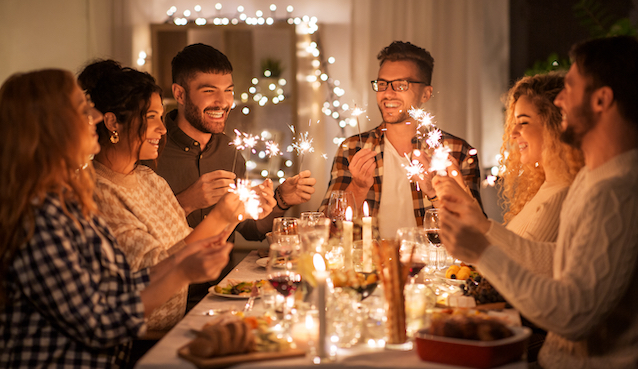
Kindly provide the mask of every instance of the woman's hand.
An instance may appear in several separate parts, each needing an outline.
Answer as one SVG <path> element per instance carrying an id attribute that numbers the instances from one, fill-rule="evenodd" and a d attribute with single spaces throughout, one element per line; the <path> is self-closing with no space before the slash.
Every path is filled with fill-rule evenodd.
<path id="1" fill-rule="evenodd" d="M 448 176 L 436 176 L 433 181 L 434 187 L 441 202 L 442 207 L 458 216 L 458 221 L 467 226 L 477 228 L 475 229 L 484 234 L 488 231 L 491 225 L 489 221 L 484 215 L 478 202 L 468 193 L 462 188 L 454 177 Z"/>
<path id="2" fill-rule="evenodd" d="M 489 243 L 483 234 L 476 229 L 463 223 L 460 219 L 459 214 L 454 213 L 442 207 L 439 212 L 440 237 L 447 252 L 456 258 L 462 260 L 466 263 L 474 264 L 478 262 L 483 252 L 489 247 Z"/>
<path id="3" fill-rule="evenodd" d="M 260 202 L 260 206 L 262 210 L 259 214 L 258 219 L 262 219 L 268 216 L 272 212 L 273 208 L 277 205 L 277 201 L 275 200 L 274 195 L 273 184 L 271 179 L 266 179 L 262 184 L 257 186 L 253 187 L 259 197 Z"/>
<path id="4" fill-rule="evenodd" d="M 234 244 L 219 240 L 219 235 L 196 242 L 193 246 L 193 252 L 185 256 L 177 265 L 183 274 L 190 283 L 200 283 L 217 279 L 229 260 L 229 254 Z"/>

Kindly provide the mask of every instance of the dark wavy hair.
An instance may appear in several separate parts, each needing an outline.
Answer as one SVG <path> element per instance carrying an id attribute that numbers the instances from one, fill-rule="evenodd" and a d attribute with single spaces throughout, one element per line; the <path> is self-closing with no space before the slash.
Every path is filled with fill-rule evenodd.
<path id="1" fill-rule="evenodd" d="M 427 85 L 431 85 L 431 82 L 433 73 L 434 59 L 428 51 L 409 42 L 395 41 L 379 52 L 377 58 L 380 62 L 380 67 L 386 61 L 412 61 L 416 64 L 420 74 L 420 76 Z"/>
<path id="2" fill-rule="evenodd" d="M 122 66 L 115 60 L 97 60 L 85 67 L 78 77 L 78 83 L 90 97 L 98 111 L 104 114 L 113 113 L 118 123 L 124 125 L 124 130 L 118 133 L 129 138 L 129 147 L 131 151 L 138 150 L 135 154 L 138 159 L 141 146 L 136 148 L 132 147 L 133 138 L 137 138 L 140 142 L 144 140 L 146 134 L 147 126 L 145 117 L 150 105 L 151 96 L 157 92 L 162 98 L 162 91 L 150 74 Z M 111 132 L 107 131 L 106 125 L 102 122 L 97 125 L 97 131 L 101 148 L 105 152 L 113 148 L 110 139 Z"/>
<path id="3" fill-rule="evenodd" d="M 187 89 L 187 84 L 198 72 L 205 73 L 225 74 L 232 73 L 233 69 L 231 64 L 227 57 L 221 52 L 211 46 L 200 43 L 188 45 L 173 58 L 171 63 L 172 71 L 172 81 Z"/>
<path id="4" fill-rule="evenodd" d="M 570 49 L 570 58 L 578 67 L 580 73 L 591 79 L 587 89 L 587 93 L 604 86 L 608 86 L 612 89 L 615 102 L 621 115 L 638 127 L 638 78 L 638 38 L 631 36 L 616 36 L 591 40 L 576 44 Z"/>

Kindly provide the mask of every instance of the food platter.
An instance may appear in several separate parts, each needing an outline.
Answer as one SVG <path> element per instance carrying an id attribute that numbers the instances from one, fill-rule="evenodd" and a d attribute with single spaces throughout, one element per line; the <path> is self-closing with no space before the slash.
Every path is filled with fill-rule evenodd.
<path id="1" fill-rule="evenodd" d="M 183 358 L 195 364 L 198 368 L 207 369 L 225 368 L 229 366 L 241 363 L 286 358 L 305 355 L 305 351 L 298 349 L 290 349 L 285 351 L 275 352 L 256 352 L 209 358 L 203 358 L 191 355 L 187 346 L 184 346 L 178 350 L 178 355 Z"/>
<path id="2" fill-rule="evenodd" d="M 247 299 L 251 297 L 251 288 L 254 282 L 257 284 L 257 288 L 261 288 L 264 283 L 268 283 L 264 280 L 250 281 L 244 281 L 230 280 L 222 286 L 218 285 L 210 287 L 208 291 L 209 291 L 211 295 L 227 298 L 236 299 Z M 231 288 L 234 286 L 239 288 Z M 259 297 L 259 295 L 254 297 Z"/>
<path id="3" fill-rule="evenodd" d="M 267 257 L 266 257 L 258 259 L 255 263 L 259 266 L 265 268 L 268 266 L 269 258 Z M 274 266 L 276 268 L 284 268 L 285 260 L 285 258 L 278 258 L 277 261 Z M 291 262 L 295 263 L 296 262 L 295 258 L 291 259 Z"/>

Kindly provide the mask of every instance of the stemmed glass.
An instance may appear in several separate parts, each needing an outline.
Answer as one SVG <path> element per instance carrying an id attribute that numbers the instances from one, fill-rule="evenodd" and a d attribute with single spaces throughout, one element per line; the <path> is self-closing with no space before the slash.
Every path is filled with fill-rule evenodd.
<path id="1" fill-rule="evenodd" d="M 426 230 L 420 227 L 406 227 L 397 230 L 397 240 L 399 243 L 400 262 L 405 266 L 409 266 L 409 275 L 411 279 L 411 284 L 414 284 L 416 277 L 421 270 L 428 265 L 428 261 L 429 259 L 427 250 L 429 243 Z"/>
<path id="2" fill-rule="evenodd" d="M 354 196 L 350 191 L 332 191 L 331 193 L 326 211 L 327 216 L 331 222 L 331 228 L 330 233 L 331 237 L 338 237 L 338 229 L 339 231 L 338 222 L 346 220 L 346 211 L 349 206 L 352 210 L 353 214 L 352 213 L 353 219 L 357 217 L 357 209 Z"/>
<path id="3" fill-rule="evenodd" d="M 429 241 L 432 247 L 432 254 L 429 261 L 435 263 L 436 269 L 441 270 L 445 269 L 447 266 L 447 253 L 441 242 L 439 235 L 439 215 L 437 209 L 426 209 L 423 225 Z"/>
<path id="4" fill-rule="evenodd" d="M 297 270 L 299 250 L 295 245 L 283 243 L 274 243 L 269 250 L 269 258 L 266 269 L 267 277 L 268 281 L 276 291 L 284 297 L 284 302 L 282 310 L 286 331 L 291 319 L 288 305 L 290 296 L 294 296 L 295 291 L 298 289 L 301 283 L 301 277 Z"/>

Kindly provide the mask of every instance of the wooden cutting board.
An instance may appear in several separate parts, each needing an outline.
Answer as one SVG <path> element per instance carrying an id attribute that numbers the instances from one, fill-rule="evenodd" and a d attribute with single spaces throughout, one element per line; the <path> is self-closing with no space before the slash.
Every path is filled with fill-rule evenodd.
<path id="1" fill-rule="evenodd" d="M 191 355 L 187 345 L 178 350 L 178 355 L 183 358 L 195 364 L 198 368 L 207 369 L 226 368 L 226 367 L 240 363 L 256 361 L 269 360 L 292 357 L 301 356 L 305 356 L 305 350 L 294 349 L 278 352 L 255 352 L 244 354 L 240 354 L 209 358 L 203 358 Z"/>

